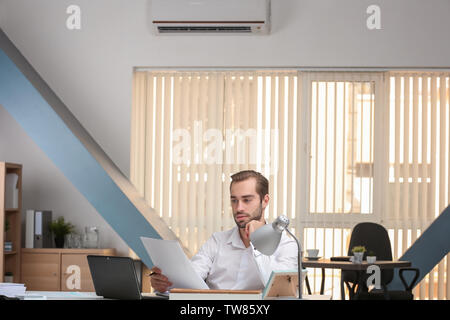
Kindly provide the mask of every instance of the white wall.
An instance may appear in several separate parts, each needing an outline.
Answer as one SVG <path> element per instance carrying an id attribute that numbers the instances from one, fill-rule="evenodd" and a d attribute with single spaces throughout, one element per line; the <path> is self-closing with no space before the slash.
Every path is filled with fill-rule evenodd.
<path id="1" fill-rule="evenodd" d="M 59 216 L 63 216 L 76 226 L 76 231 L 81 234 L 86 226 L 99 226 L 100 232 L 100 248 L 116 248 L 119 254 L 124 255 L 128 254 L 128 246 L 84 198 L 53 163 L 31 139 L 9 113 L 0 105 L 0 159 L 3 161 L 23 164 L 23 198 L 22 205 L 24 213 L 27 209 L 46 210 L 52 210 L 53 219 Z M 22 230 L 25 230 L 24 215 L 22 221 Z M 25 241 L 23 232 L 23 242 Z"/>
<path id="2" fill-rule="evenodd" d="M 0 0 L 0 26 L 51 87 L 123 172 L 128 176 L 129 170 L 131 83 L 133 66 L 163 67 L 240 67 L 384 67 L 388 68 L 429 67 L 450 67 L 450 43 L 447 38 L 450 27 L 450 2 L 446 0 L 376 0 L 272 0 L 272 33 L 266 36 L 153 36 L 149 30 L 149 0 Z M 36 147 L 16 126 L 4 109 L 0 107 L 0 159 L 24 163 L 29 184 L 25 184 L 25 202 L 63 209 L 60 213 L 75 221 L 82 210 L 87 221 L 101 219 L 90 206 L 62 176 L 49 182 L 48 176 L 58 176 L 57 170 L 43 154 L 35 162 Z M 377 3 L 381 8 L 382 30 L 369 31 L 366 27 L 366 7 Z M 67 7 L 73 4 L 81 6 L 82 30 L 70 31 L 65 27 Z M 47 193 L 36 193 L 36 187 L 42 181 L 47 182 Z M 112 234 L 111 240 L 119 246 L 124 244 Z M 25 143 L 16 143 L 18 136 Z M 58 198 L 51 191 L 60 192 Z"/>

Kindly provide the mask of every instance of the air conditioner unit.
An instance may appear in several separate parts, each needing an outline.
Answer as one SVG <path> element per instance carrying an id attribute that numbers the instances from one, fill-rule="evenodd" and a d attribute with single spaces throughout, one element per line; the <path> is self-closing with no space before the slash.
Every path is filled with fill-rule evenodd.
<path id="1" fill-rule="evenodd" d="M 165 34 L 179 34 L 183 33 L 194 34 L 268 34 L 270 27 L 270 0 L 152 0 L 151 5 L 151 20 L 155 33 L 160 35 Z"/>

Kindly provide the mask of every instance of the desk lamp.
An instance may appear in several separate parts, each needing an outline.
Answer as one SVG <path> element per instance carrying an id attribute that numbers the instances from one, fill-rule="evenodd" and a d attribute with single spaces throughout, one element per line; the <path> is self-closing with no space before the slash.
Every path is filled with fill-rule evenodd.
<path id="1" fill-rule="evenodd" d="M 263 254 L 269 256 L 273 254 L 277 248 L 281 239 L 282 232 L 285 230 L 294 238 L 297 244 L 298 250 L 298 275 L 299 299 L 302 299 L 302 278 L 301 251 L 301 247 L 299 242 L 297 238 L 287 228 L 289 224 L 289 220 L 286 216 L 282 215 L 277 218 L 272 224 L 267 224 L 258 229 L 250 235 L 250 240 L 255 248 Z"/>

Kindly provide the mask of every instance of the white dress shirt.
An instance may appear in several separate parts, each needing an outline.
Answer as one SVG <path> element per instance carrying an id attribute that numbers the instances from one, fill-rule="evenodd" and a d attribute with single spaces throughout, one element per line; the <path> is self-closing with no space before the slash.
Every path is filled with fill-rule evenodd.
<path id="1" fill-rule="evenodd" d="M 292 269 L 297 270 L 297 245 L 294 239 L 290 237 L 283 232 L 280 243 L 276 251 L 270 256 L 265 256 L 254 248 L 252 243 L 247 249 L 240 237 L 238 228 L 237 226 L 230 230 L 214 233 L 204 244 L 197 253 L 191 260 L 193 267 L 197 272 L 205 281 L 210 289 L 253 290 L 263 289 L 265 286 L 273 270 L 285 270 Z"/>

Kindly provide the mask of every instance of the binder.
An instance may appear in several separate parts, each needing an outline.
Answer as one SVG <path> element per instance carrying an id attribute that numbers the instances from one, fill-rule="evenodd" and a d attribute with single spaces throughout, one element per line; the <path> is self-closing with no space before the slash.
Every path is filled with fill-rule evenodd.
<path id="1" fill-rule="evenodd" d="M 45 211 L 31 210 L 31 209 L 26 211 L 26 231 L 25 248 L 53 248 L 53 241 L 49 227 L 52 220 L 52 211 Z"/>
<path id="2" fill-rule="evenodd" d="M 5 180 L 5 209 L 17 209 L 18 207 L 18 185 L 17 187 L 19 175 L 15 174 L 16 173 L 11 173 L 6 175 Z"/>

